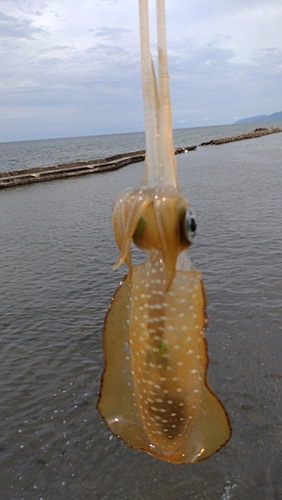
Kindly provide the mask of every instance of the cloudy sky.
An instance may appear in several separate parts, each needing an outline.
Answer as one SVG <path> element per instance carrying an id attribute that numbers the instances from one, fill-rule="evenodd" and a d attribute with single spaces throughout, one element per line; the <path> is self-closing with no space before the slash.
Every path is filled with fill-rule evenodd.
<path id="1" fill-rule="evenodd" d="M 23 140 L 143 131 L 143 119 L 139 51 L 138 0 L 0 0 L 0 141 Z M 179 128 L 232 123 L 238 119 L 259 114 L 269 114 L 282 110 L 282 0 L 166 0 L 170 80 L 174 127 Z M 154 20 L 154 7 L 150 19 Z"/>

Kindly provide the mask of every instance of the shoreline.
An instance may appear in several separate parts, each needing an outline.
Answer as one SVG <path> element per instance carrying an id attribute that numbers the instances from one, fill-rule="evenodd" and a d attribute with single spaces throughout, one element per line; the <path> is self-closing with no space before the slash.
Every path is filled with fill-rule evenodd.
<path id="1" fill-rule="evenodd" d="M 34 183 L 78 176 L 95 173 L 101 173 L 116 170 L 130 164 L 140 162 L 145 160 L 145 150 L 132 152 L 92 160 L 71 162 L 67 163 L 17 170 L 0 172 L 0 188 L 5 188 Z M 262 127 L 249 132 L 235 136 L 203 142 L 198 146 L 218 145 L 224 144 L 241 140 L 260 137 L 282 131 L 279 127 L 269 129 Z M 197 146 L 190 146 L 175 149 L 175 154 L 181 154 L 196 150 Z"/>

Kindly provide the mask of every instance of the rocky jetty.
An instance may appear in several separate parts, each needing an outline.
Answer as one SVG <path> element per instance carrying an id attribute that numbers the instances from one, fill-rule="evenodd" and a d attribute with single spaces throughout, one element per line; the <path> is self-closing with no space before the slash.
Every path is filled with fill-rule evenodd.
<path id="1" fill-rule="evenodd" d="M 260 127 L 262 128 L 257 128 L 253 131 L 252 132 L 248 132 L 235 136 L 217 139 L 216 139 L 206 142 L 201 143 L 200 146 L 214 145 L 218 145 L 247 139 L 255 138 L 275 133 L 281 132 L 281 129 L 279 127 L 273 128 L 267 129 L 269 128 Z"/>
<path id="2" fill-rule="evenodd" d="M 196 150 L 197 146 L 187 146 L 189 147 L 176 148 L 175 150 L 175 154 L 178 154 L 187 153 L 187 152 Z"/>
<path id="3" fill-rule="evenodd" d="M 26 169 L 0 172 L 0 188 L 12 187 L 37 182 L 48 181 L 94 173 L 101 173 L 118 169 L 130 164 L 144 161 L 145 157 L 145 150 L 125 153 L 105 158 L 83 161 L 79 161 L 62 164 L 37 167 Z M 254 131 L 231 137 L 216 139 L 206 142 L 201 143 L 200 146 L 215 145 L 224 144 L 230 142 L 259 137 L 274 133 L 281 132 L 281 128 L 257 128 Z M 175 154 L 181 154 L 196 150 L 197 146 L 180 147 L 175 149 Z"/>
<path id="4" fill-rule="evenodd" d="M 101 173 L 118 169 L 130 164 L 140 162 L 145 160 L 145 150 L 125 153 L 109 157 L 92 160 L 72 162 L 63 164 L 45 166 L 26 169 L 0 172 L 0 188 L 10 187 L 33 183 L 77 176 L 94 173 Z M 189 146 L 185 148 L 178 148 L 175 150 L 175 154 L 185 153 L 196 149 L 196 146 Z"/>
<path id="5" fill-rule="evenodd" d="M 37 182 L 48 181 L 56 179 L 71 177 L 93 173 L 104 172 L 121 168 L 126 165 L 143 161 L 145 157 L 145 151 L 137 151 L 93 160 L 72 162 L 64 164 L 52 165 L 19 170 L 8 171 L 0 172 L 0 188 L 10 187 Z"/>

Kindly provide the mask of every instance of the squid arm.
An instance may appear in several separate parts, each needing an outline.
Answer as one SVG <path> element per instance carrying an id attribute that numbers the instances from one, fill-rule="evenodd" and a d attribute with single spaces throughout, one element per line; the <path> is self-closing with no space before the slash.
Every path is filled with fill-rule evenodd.
<path id="1" fill-rule="evenodd" d="M 98 409 L 111 431 L 122 439 L 130 447 L 146 451 L 155 457 L 176 464 L 197 462 L 211 456 L 225 445 L 230 438 L 231 432 L 228 416 L 222 404 L 210 388 L 207 378 L 208 356 L 204 333 L 207 322 L 205 293 L 200 271 L 192 269 L 186 250 L 192 243 L 197 225 L 187 202 L 178 185 L 173 144 L 166 43 L 164 0 L 157 0 L 158 84 L 150 52 L 149 24 L 147 0 L 139 0 L 141 60 L 146 144 L 146 157 L 144 173 L 139 187 L 127 190 L 118 195 L 113 208 L 113 227 L 120 254 L 116 267 L 125 261 L 129 268 L 129 272 L 115 294 L 105 319 L 103 337 L 105 366 L 102 378 Z M 133 266 L 130 253 L 131 241 L 146 253 L 147 258 L 143 264 Z"/>

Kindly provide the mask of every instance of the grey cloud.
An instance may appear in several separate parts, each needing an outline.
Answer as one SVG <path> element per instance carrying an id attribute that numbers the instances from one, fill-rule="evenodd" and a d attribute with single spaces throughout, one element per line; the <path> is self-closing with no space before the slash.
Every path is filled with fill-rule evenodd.
<path id="1" fill-rule="evenodd" d="M 115 46 L 109 45 L 102 43 L 101 43 L 89 48 L 86 52 L 90 53 L 94 53 L 99 57 L 100 57 L 104 58 L 105 54 L 108 57 L 124 56 L 127 54 L 126 50 L 119 46 Z"/>
<path id="2" fill-rule="evenodd" d="M 9 16 L 2 12 L 0 12 L 0 38 L 11 39 L 11 38 L 24 39 L 29 39 L 34 38 L 35 34 L 44 32 L 43 28 L 37 28 L 32 25 L 32 21 L 25 19 L 20 20 L 12 16 Z"/>
<path id="3" fill-rule="evenodd" d="M 118 2 L 118 0 L 101 0 L 101 4 L 102 3 L 117 4 Z"/>
<path id="4" fill-rule="evenodd" d="M 207 46 L 210 47 L 218 46 L 218 44 L 221 44 L 227 42 L 231 40 L 231 37 L 226 35 L 218 34 L 216 33 L 213 37 L 213 39 L 207 43 Z"/>
<path id="5" fill-rule="evenodd" d="M 53 46 L 52 45 L 51 50 L 59 51 L 76 50 L 76 47 L 69 45 L 55 45 L 57 46 Z"/>
<path id="6" fill-rule="evenodd" d="M 111 28 L 112 27 L 103 26 L 103 27 L 95 29 L 91 29 L 87 31 L 93 32 L 94 36 L 98 38 L 102 38 L 106 40 L 111 40 L 111 41 L 115 40 L 115 41 L 120 39 L 125 33 L 129 33 L 132 31 L 127 29 L 115 27 Z"/>
<path id="7" fill-rule="evenodd" d="M 3 55 L 0 51 L 0 65 L 2 69 L 1 84 L 5 112 L 10 126 L 9 138 L 16 137 L 13 127 L 27 120 L 30 126 L 26 138 L 60 135 L 71 135 L 134 130 L 135 124 L 141 122 L 143 117 L 141 91 L 140 64 L 137 29 L 127 23 L 119 24 L 116 17 L 103 17 L 102 26 L 94 23 L 77 25 L 70 12 L 70 19 L 64 18 L 54 23 L 54 16 L 63 16 L 64 8 L 57 14 L 49 9 L 57 3 L 53 0 L 49 6 L 23 0 L 16 0 L 22 7 L 29 6 L 30 12 L 11 11 L 9 16 L 4 14 L 4 4 L 0 1 L 0 32 L 3 37 Z M 233 34 L 217 35 L 212 31 L 196 33 L 193 40 L 184 18 L 182 28 L 176 31 L 172 41 L 168 43 L 171 91 L 175 123 L 191 126 L 202 126 L 207 116 L 210 124 L 230 123 L 235 115 L 240 116 L 263 113 L 268 114 L 278 108 L 276 103 L 281 101 L 282 52 L 276 46 L 275 38 L 262 44 L 253 46 L 256 50 L 241 61 L 237 56 L 238 48 Z M 212 12 L 216 9 L 219 14 L 230 6 L 231 15 L 240 0 L 214 0 Z M 114 11 L 109 4 L 118 3 L 113 0 L 95 0 L 94 5 L 103 4 L 103 9 L 109 13 Z M 171 10 L 178 2 L 180 11 L 184 0 L 171 0 Z M 46 23 L 45 31 L 34 26 L 36 22 Z M 255 6 L 254 0 L 244 0 L 246 6 Z M 210 0 L 201 0 L 200 5 L 211 6 Z M 40 37 L 40 44 L 28 41 Z M 38 18 L 45 9 L 46 19 Z M 216 31 L 220 33 L 220 24 L 216 23 Z M 62 0 L 62 4 L 68 5 L 73 3 Z M 261 0 L 257 0 L 257 5 L 262 6 Z M 77 43 L 80 32 L 82 41 Z M 269 5 L 278 4 L 269 0 Z M 41 31 L 49 36 L 40 36 Z M 75 27 L 75 38 L 71 37 Z M 107 22 L 113 27 L 106 27 Z M 19 131 L 17 137 L 22 137 Z"/>
<path id="8" fill-rule="evenodd" d="M 221 48 L 210 42 L 206 47 L 196 49 L 193 40 L 186 40 L 179 43 L 173 47 L 173 51 L 171 57 L 169 54 L 169 65 L 171 73 L 176 79 L 193 81 L 198 80 L 200 85 L 204 78 L 210 74 L 216 72 L 224 73 L 229 66 L 231 60 L 234 55 L 233 50 Z"/>
<path id="9" fill-rule="evenodd" d="M 187 59 L 182 67 L 182 76 L 179 68 L 176 64 L 171 84 L 174 119 L 179 121 L 185 119 L 192 126 L 201 125 L 205 116 L 209 116 L 214 123 L 230 123 L 235 115 L 244 116 L 244 112 L 248 114 L 263 112 L 277 108 L 277 98 L 281 86 L 282 60 L 282 52 L 275 48 L 267 48 L 267 49 L 255 51 L 250 64 L 241 64 L 233 62 L 233 50 L 205 50 L 199 51 L 189 59 Z"/>
<path id="10" fill-rule="evenodd" d="M 275 47 L 267 47 L 269 48 L 265 48 L 258 50 L 254 51 L 252 58 L 257 63 L 270 65 L 275 68 L 279 71 L 282 72 L 282 50 Z"/>
<path id="11" fill-rule="evenodd" d="M 262 6 L 263 7 L 270 8 L 271 6 L 281 8 L 281 0 L 227 0 L 229 1 L 223 0 L 215 0 L 214 3 L 215 7 L 216 5 L 223 11 L 228 11 L 232 10 L 241 11 L 252 8 L 257 9 Z"/>

